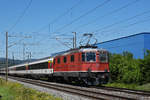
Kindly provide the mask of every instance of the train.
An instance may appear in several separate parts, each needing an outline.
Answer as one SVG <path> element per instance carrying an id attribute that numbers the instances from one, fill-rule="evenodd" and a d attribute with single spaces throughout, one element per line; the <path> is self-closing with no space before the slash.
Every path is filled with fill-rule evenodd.
<path id="1" fill-rule="evenodd" d="M 56 53 L 48 57 L 34 61 L 16 65 L 10 66 L 8 68 L 8 75 L 24 77 L 29 78 L 35 78 L 37 79 L 42 78 L 46 78 L 50 81 L 63 82 L 74 82 L 77 84 L 96 85 L 100 84 L 107 83 L 109 79 L 109 53 L 108 51 L 104 49 L 100 49 L 95 46 L 83 46 L 78 48 L 65 51 L 64 52 Z M 1 68 L 0 71 L 1 74 L 5 74 L 5 68 Z"/>

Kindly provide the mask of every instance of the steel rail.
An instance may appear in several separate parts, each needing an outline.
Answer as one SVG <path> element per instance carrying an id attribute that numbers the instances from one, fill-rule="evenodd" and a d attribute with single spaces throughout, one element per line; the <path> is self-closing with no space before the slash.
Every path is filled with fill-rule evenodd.
<path id="1" fill-rule="evenodd" d="M 123 100 L 136 100 L 135 98 L 127 97 L 122 96 L 118 95 L 103 93 L 97 91 L 93 91 L 89 89 L 85 88 L 87 89 L 75 86 L 60 84 L 55 83 L 45 82 L 39 80 L 35 80 L 23 78 L 13 77 L 9 77 L 9 78 L 19 81 L 32 84 L 39 86 L 40 86 L 53 89 L 61 91 L 66 92 L 73 94 L 79 95 L 84 97 L 91 98 L 93 100 L 93 99 L 96 100 L 94 99 L 99 100 L 109 100 L 107 99 L 111 100 L 109 99 L 116 100 L 116 99 Z"/>
<path id="2" fill-rule="evenodd" d="M 102 89 L 107 90 L 116 91 L 128 93 L 133 94 L 140 95 L 144 96 L 142 95 L 146 96 L 150 96 L 150 92 L 149 91 L 137 90 L 124 88 L 108 87 L 104 86 L 96 87 L 92 87 L 94 86 L 90 87 L 91 88 Z"/>

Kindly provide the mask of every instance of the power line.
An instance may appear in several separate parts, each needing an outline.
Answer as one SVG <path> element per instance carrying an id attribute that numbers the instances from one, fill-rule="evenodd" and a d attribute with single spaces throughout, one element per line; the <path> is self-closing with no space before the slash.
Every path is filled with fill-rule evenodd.
<path id="1" fill-rule="evenodd" d="M 72 21 L 68 24 L 67 24 L 64 26 L 60 28 L 64 28 L 68 26 L 69 25 L 70 25 L 76 21 L 77 21 L 83 17 L 89 14 L 99 8 L 103 6 L 112 0 L 105 0 L 105 1 L 94 8 L 88 11 L 82 15 Z M 42 38 L 40 41 L 37 42 L 41 42 Z"/>
<path id="2" fill-rule="evenodd" d="M 148 19 L 137 21 L 133 23 L 126 26 L 123 27 L 125 28 L 129 28 L 127 27 L 133 26 L 137 24 L 143 23 L 149 21 L 150 21 L 150 16 L 148 16 Z"/>
<path id="3" fill-rule="evenodd" d="M 32 3 L 32 0 L 30 0 L 29 4 L 27 6 L 22 13 L 14 24 L 10 27 L 8 31 L 10 31 L 18 24 L 25 14 L 27 10 L 28 10 Z"/>
<path id="4" fill-rule="evenodd" d="M 79 0 L 78 2 L 69 9 L 57 17 L 46 25 L 39 29 L 36 33 L 38 33 L 42 30 L 44 29 L 51 24 L 53 24 L 59 20 L 73 9 L 78 6 L 81 2 L 82 1 L 84 0 Z M 38 43 L 42 41 L 44 37 L 38 41 L 36 42 Z M 45 38 L 44 40 L 46 40 Z"/>
<path id="5" fill-rule="evenodd" d="M 80 28 L 82 28 L 93 23 L 97 22 L 97 20 L 101 18 L 106 18 L 104 17 L 109 16 L 122 10 L 134 4 L 139 1 L 141 0 L 136 0 L 131 2 L 130 2 L 114 10 L 110 12 L 105 14 L 105 15 L 100 16 L 96 18 L 92 21 L 89 22 L 85 24 L 80 25 L 75 28 L 74 29 L 74 30 Z"/>
<path id="6" fill-rule="evenodd" d="M 79 20 L 92 12 L 99 8 L 103 6 L 112 0 L 105 0 L 104 2 L 99 4 L 99 5 L 92 9 L 91 9 L 85 13 L 75 19 L 70 22 L 71 23 L 66 24 L 58 29 L 57 28 L 56 32 L 62 30 L 68 26 Z"/>
<path id="7" fill-rule="evenodd" d="M 47 24 L 38 30 L 38 32 L 46 28 L 48 25 L 53 24 L 59 20 L 73 9 L 78 6 L 81 2 L 83 0 L 79 0 L 78 2 L 69 9 L 57 17 L 53 20 L 51 21 Z"/>
<path id="8" fill-rule="evenodd" d="M 146 11 L 141 13 L 128 18 L 122 20 L 109 25 L 105 26 L 102 28 L 96 30 L 93 32 L 98 32 L 98 31 L 106 29 L 114 26 L 121 23 L 126 22 L 130 20 L 137 18 L 135 17 L 143 16 L 145 14 L 150 13 L 150 9 L 149 11 Z"/>
<path id="9" fill-rule="evenodd" d="M 138 24 L 144 23 L 150 21 L 150 16 L 148 16 L 148 19 L 137 21 L 128 25 L 124 26 L 121 27 L 123 28 L 128 28 Z M 101 31 L 103 32 L 99 32 L 101 33 L 106 32 L 106 31 Z M 121 28 L 120 30 L 122 30 Z M 107 32 L 108 32 L 109 31 L 107 31 Z"/>

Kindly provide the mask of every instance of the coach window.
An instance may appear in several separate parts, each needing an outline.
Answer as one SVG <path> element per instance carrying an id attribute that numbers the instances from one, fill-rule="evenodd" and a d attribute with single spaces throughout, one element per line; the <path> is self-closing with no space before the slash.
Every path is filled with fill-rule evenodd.
<path id="1" fill-rule="evenodd" d="M 59 65 L 60 61 L 60 58 L 57 58 L 57 62 Z"/>
<path id="2" fill-rule="evenodd" d="M 85 62 L 85 53 L 82 53 L 82 61 Z"/>
<path id="3" fill-rule="evenodd" d="M 67 61 L 67 57 L 63 57 L 65 58 L 63 59 L 65 64 Z"/>

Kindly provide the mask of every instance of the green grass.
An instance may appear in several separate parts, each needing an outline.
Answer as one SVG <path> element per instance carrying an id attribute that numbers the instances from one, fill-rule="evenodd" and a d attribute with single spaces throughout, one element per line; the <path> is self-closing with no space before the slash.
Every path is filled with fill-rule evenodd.
<path id="1" fill-rule="evenodd" d="M 0 79 L 0 94 L 2 97 L 0 100 L 63 100 L 59 98 L 58 98 L 46 93 L 37 91 L 36 90 L 25 87 L 21 84 L 13 82 L 7 82 L 7 84 L 4 80 Z"/>
<path id="2" fill-rule="evenodd" d="M 141 90 L 150 91 L 150 83 L 146 84 L 139 86 L 136 87 L 137 90 Z"/>
<path id="3" fill-rule="evenodd" d="M 105 86 L 112 87 L 125 88 L 130 89 L 139 90 L 150 91 L 150 82 L 149 84 L 139 85 L 135 84 L 131 84 L 117 83 L 110 83 L 103 85 Z"/>

